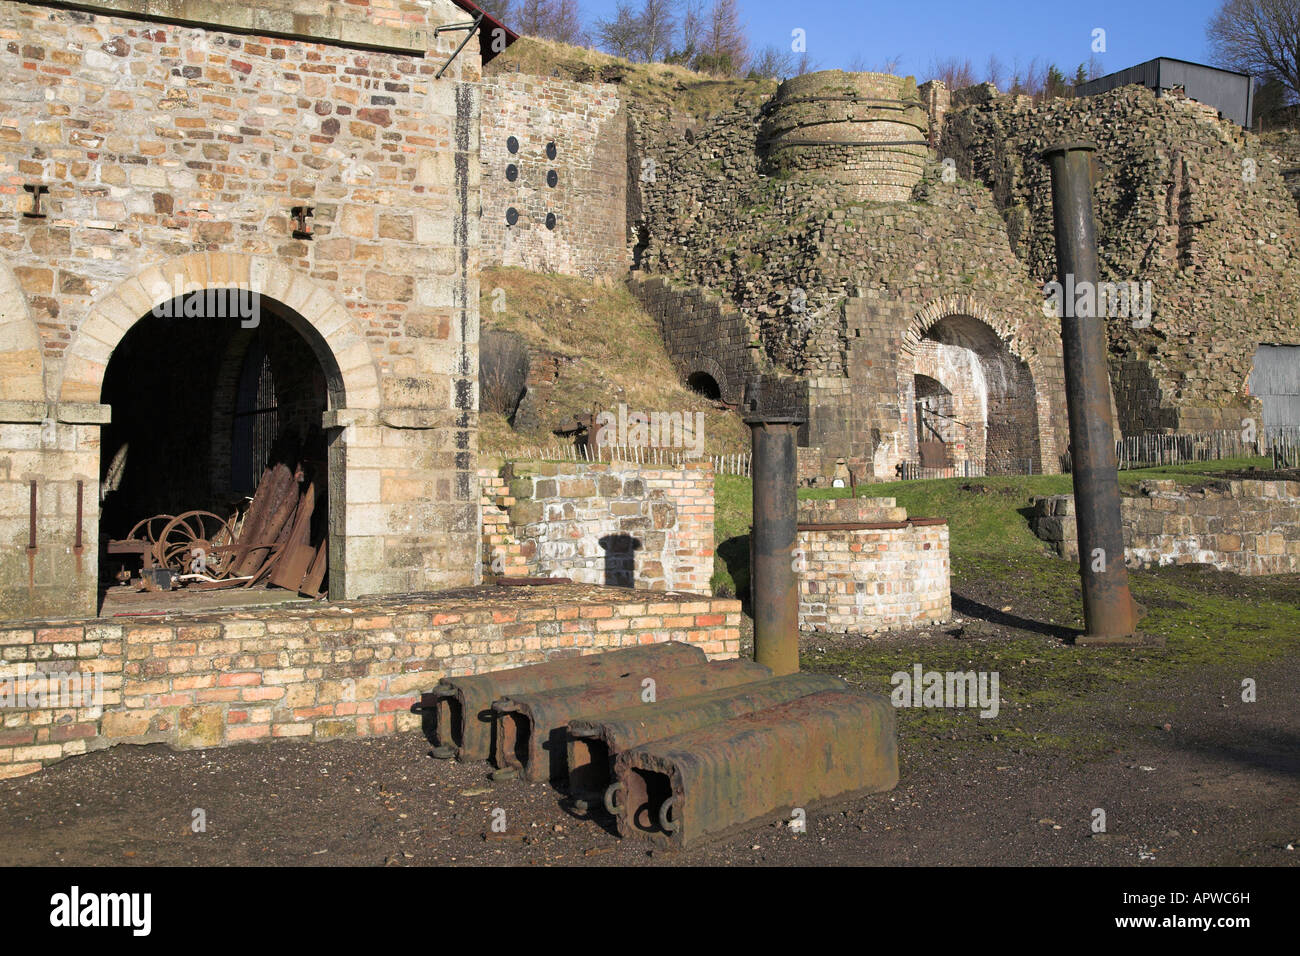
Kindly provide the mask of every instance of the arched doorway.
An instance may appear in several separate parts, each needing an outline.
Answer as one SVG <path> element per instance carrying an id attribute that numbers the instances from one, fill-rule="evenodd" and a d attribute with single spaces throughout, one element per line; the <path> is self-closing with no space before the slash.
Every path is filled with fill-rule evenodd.
<path id="1" fill-rule="evenodd" d="M 301 315 L 276 300 L 231 288 L 208 288 L 166 299 L 139 318 L 115 344 L 104 372 L 100 401 L 112 408 L 112 421 L 101 432 L 101 541 L 146 536 L 168 525 L 140 529 L 139 523 L 154 516 L 209 512 L 214 520 L 199 519 L 205 533 L 224 520 L 232 530 L 217 543 L 230 544 L 236 529 L 260 521 L 255 500 L 272 513 L 256 540 L 277 543 L 286 560 L 305 547 L 320 558 L 319 590 L 327 589 L 330 487 L 341 479 L 341 460 L 321 427 L 324 414 L 341 396 L 341 374 L 321 336 Z M 118 569 L 135 570 L 140 559 L 114 552 L 106 544 L 100 556 L 100 587 L 113 588 Z M 255 576 L 251 565 L 223 576 L 295 590 L 298 585 L 269 570 Z M 207 566 L 191 567 L 194 588 L 220 587 Z M 264 482 L 274 483 L 261 498 L 257 496 Z"/>
<path id="2" fill-rule="evenodd" d="M 1039 470 L 1040 452 L 1038 409 L 1033 380 L 1029 369 L 987 323 L 968 315 L 948 315 L 931 324 L 915 347 L 914 377 L 911 383 L 917 408 L 917 440 L 942 441 L 948 463 L 983 475 L 1020 474 Z"/>
<path id="3" fill-rule="evenodd" d="M 697 371 L 689 375 L 686 382 L 689 389 L 705 398 L 717 401 L 721 400 L 721 389 L 716 379 L 709 372 Z"/>

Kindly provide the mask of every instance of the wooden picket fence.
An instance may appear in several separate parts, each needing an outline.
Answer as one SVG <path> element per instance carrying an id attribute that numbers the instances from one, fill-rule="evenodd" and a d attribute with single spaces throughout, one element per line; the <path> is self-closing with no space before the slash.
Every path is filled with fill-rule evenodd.
<path id="1" fill-rule="evenodd" d="M 647 466 L 678 467 L 685 463 L 707 461 L 712 463 L 715 473 L 747 477 L 751 475 L 752 454 L 748 452 L 731 454 L 694 456 L 685 450 L 632 444 L 628 445 L 593 445 L 557 444 L 547 446 L 531 446 L 513 450 L 505 456 L 512 460 L 528 461 L 532 460 L 590 462 L 617 462 Z"/>
<path id="2" fill-rule="evenodd" d="M 1247 431 L 1221 430 L 1199 433 L 1165 434 L 1147 434 L 1126 436 L 1116 441 L 1116 454 L 1120 470 L 1235 458 L 1268 456 L 1273 458 L 1273 468 L 1300 468 L 1300 425 L 1267 429 L 1254 435 L 1253 441 Z M 1068 472 L 1072 468 L 1068 451 L 1063 458 L 1063 469 Z"/>

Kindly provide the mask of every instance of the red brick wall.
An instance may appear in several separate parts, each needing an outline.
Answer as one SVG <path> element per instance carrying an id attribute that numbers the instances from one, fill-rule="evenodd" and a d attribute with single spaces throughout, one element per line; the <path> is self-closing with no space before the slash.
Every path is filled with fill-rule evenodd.
<path id="1" fill-rule="evenodd" d="M 28 774 L 65 757 L 118 744 L 163 742 L 182 750 L 288 737 L 324 739 L 418 729 L 421 720 L 409 707 L 444 675 L 476 673 L 540 661 L 554 656 L 671 640 L 694 642 L 712 658 L 735 657 L 739 650 L 740 602 L 675 595 L 638 595 L 622 590 L 560 585 L 534 589 L 498 588 L 461 600 L 316 606 L 305 609 L 169 617 L 166 621 L 88 622 L 0 627 L 0 778 Z M 18 675 L 32 671 L 102 676 L 100 706 L 72 706 L 87 702 L 14 700 L 16 692 L 32 697 L 33 680 Z"/>

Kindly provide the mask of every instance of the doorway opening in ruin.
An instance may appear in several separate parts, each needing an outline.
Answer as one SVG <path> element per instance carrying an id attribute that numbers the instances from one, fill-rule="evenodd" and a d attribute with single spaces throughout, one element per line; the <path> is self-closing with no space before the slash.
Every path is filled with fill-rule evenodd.
<path id="1" fill-rule="evenodd" d="M 929 328 L 916 350 L 913 386 L 916 415 L 918 457 L 942 458 L 943 467 L 957 467 L 970 474 L 1023 474 L 1036 471 L 1039 458 L 1039 422 L 1032 376 L 1026 363 L 1018 359 L 990 326 L 972 316 L 954 315 L 942 319 Z"/>
<path id="2" fill-rule="evenodd" d="M 721 389 L 715 378 L 706 372 L 698 371 L 688 376 L 686 384 L 689 389 L 705 398 L 715 401 L 721 401 Z"/>
<path id="3" fill-rule="evenodd" d="M 918 456 L 922 468 L 945 468 L 953 466 L 955 455 L 965 448 L 965 436 L 961 430 L 969 427 L 955 416 L 955 404 L 952 392 L 936 379 L 924 374 L 915 374 L 913 382 Z"/>
<path id="4" fill-rule="evenodd" d="M 114 349 L 103 379 L 101 401 L 112 407 L 112 421 L 101 432 L 100 613 L 136 611 L 142 607 L 217 607 L 320 596 L 328 590 L 329 496 L 342 463 L 321 427 L 340 375 L 321 362 L 328 349 L 305 319 L 273 300 L 233 289 L 202 290 L 165 301 L 136 322 Z"/>

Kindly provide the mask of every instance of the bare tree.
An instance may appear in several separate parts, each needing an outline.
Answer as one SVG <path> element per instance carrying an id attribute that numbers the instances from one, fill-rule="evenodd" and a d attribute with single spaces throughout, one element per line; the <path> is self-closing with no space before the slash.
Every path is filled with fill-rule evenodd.
<path id="1" fill-rule="evenodd" d="M 930 70 L 930 78 L 941 81 L 951 90 L 957 90 L 976 85 L 975 72 L 970 59 L 960 60 L 955 57 L 948 57 L 932 63 Z"/>
<path id="2" fill-rule="evenodd" d="M 1300 0 L 1226 0 L 1207 26 L 1207 36 L 1217 64 L 1239 71 L 1279 80 L 1292 96 L 1300 96 Z"/>
<path id="3" fill-rule="evenodd" d="M 704 28 L 704 0 L 683 0 L 679 25 L 680 44 L 666 59 L 672 62 L 693 66 L 699 51 Z"/>
<path id="4" fill-rule="evenodd" d="M 740 16 L 737 0 L 715 0 L 705 20 L 699 55 L 696 60 L 696 67 L 705 71 L 722 75 L 734 75 L 742 72 L 748 60 L 748 41 Z"/>
<path id="5" fill-rule="evenodd" d="M 903 59 L 901 55 L 895 54 L 882 61 L 878 66 L 874 68 L 873 72 L 878 72 L 893 75 L 897 74 L 902 64 Z"/>
<path id="6" fill-rule="evenodd" d="M 674 0 L 644 0 L 644 4 L 638 20 L 639 32 L 637 47 L 642 59 L 648 62 L 655 62 L 668 56 L 672 51 L 672 40 L 676 26 L 676 18 L 674 14 Z"/>
<path id="7" fill-rule="evenodd" d="M 783 51 L 778 47 L 769 45 L 757 54 L 751 63 L 748 74 L 749 78 L 757 79 L 762 78 L 785 78 L 795 74 L 796 61 L 792 54 Z"/>
<path id="8" fill-rule="evenodd" d="M 578 0 L 556 0 L 552 5 L 552 15 L 544 33 L 548 38 L 572 45 L 583 45 L 586 39 L 578 6 Z"/>
<path id="9" fill-rule="evenodd" d="M 1006 68 L 996 55 L 990 55 L 985 68 L 985 82 L 993 85 L 1001 91 L 1005 89 L 1005 82 Z"/>
<path id="10" fill-rule="evenodd" d="M 571 44 L 583 43 L 584 37 L 577 0 L 518 0 L 518 6 L 513 10 L 514 23 L 509 25 L 519 33 L 524 35 L 549 39 Z"/>
<path id="11" fill-rule="evenodd" d="M 630 60 L 634 59 L 637 53 L 639 29 L 638 17 L 629 3 L 624 0 L 619 0 L 613 19 L 598 19 L 595 23 L 596 38 L 601 48 L 615 56 Z"/>
<path id="12" fill-rule="evenodd" d="M 513 7 L 513 0 L 491 0 L 481 6 L 500 22 L 514 29 L 515 19 Z"/>
<path id="13" fill-rule="evenodd" d="M 519 0 L 518 6 L 514 12 L 515 22 L 513 29 L 521 35 L 534 36 L 540 36 L 544 26 L 550 17 L 551 0 Z"/>

